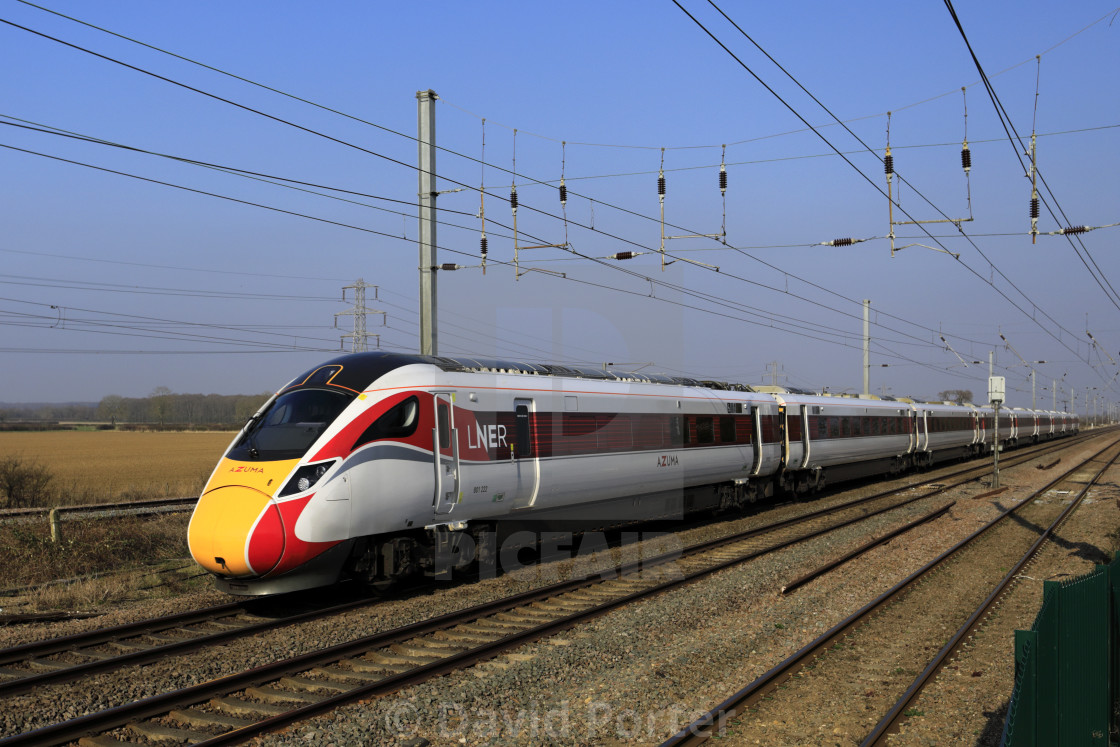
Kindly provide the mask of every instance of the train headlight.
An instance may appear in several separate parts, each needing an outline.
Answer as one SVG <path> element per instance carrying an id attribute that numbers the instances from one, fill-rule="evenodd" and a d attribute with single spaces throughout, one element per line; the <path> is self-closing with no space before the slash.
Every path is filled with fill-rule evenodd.
<path id="1" fill-rule="evenodd" d="M 304 492 L 312 488 L 327 471 L 334 465 L 335 460 L 306 466 L 299 468 L 277 496 L 283 496 L 291 494 Z"/>

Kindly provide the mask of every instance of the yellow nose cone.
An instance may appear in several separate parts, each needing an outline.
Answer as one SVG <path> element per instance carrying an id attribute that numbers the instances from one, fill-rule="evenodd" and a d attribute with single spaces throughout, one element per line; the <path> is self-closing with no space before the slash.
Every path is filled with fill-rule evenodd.
<path id="1" fill-rule="evenodd" d="M 211 572 L 231 576 L 259 575 L 268 571 L 279 561 L 284 545 L 284 533 L 280 515 L 270 499 L 289 476 L 299 460 L 262 461 L 242 462 L 225 458 L 219 464 L 197 504 L 188 529 L 188 543 L 192 555 L 199 564 Z"/>
<path id="2" fill-rule="evenodd" d="M 195 509 L 188 531 L 188 543 L 192 556 L 201 566 L 214 573 L 233 576 L 260 575 L 274 567 L 281 557 L 284 546 L 284 534 L 279 512 L 268 495 L 252 488 L 241 486 L 229 486 L 212 490 L 201 497 Z"/>

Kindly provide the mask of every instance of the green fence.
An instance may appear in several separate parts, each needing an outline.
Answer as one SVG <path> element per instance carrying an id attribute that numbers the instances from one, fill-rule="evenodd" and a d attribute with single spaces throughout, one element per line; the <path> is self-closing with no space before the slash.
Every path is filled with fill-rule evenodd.
<path id="1" fill-rule="evenodd" d="M 1110 731 L 1116 724 L 1114 716 L 1117 694 L 1117 654 L 1120 650 L 1120 554 L 1110 563 L 1083 576 L 1065 581 L 1044 583 L 1043 603 L 1031 630 L 1015 631 L 1015 684 L 1001 743 L 1002 747 L 1079 747 L 1083 745 L 1110 746 Z"/>

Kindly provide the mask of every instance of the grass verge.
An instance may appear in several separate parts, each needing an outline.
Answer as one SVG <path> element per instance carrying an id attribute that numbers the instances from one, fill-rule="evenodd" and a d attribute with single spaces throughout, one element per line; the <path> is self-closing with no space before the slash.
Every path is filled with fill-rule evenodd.
<path id="1" fill-rule="evenodd" d="M 39 585 L 36 589 L 18 595 L 20 606 L 34 611 L 49 610 L 85 611 L 131 598 L 171 595 L 206 583 L 205 578 L 191 578 L 201 570 L 183 559 L 189 557 L 186 541 L 188 513 L 150 517 L 120 517 L 109 519 L 79 519 L 62 522 L 62 541 L 52 543 L 48 522 L 0 525 L 0 567 L 5 568 L 4 588 Z M 42 585 L 65 578 L 67 583 Z"/>

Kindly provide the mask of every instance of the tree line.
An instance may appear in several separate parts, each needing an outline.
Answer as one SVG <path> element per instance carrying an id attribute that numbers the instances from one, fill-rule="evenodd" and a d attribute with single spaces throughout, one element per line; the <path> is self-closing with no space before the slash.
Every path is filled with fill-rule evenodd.
<path id="1" fill-rule="evenodd" d="M 148 397 L 125 397 L 111 393 L 97 403 L 74 403 L 26 405 L 10 404 L 0 406 L 0 424 L 76 422 L 102 423 L 116 426 L 132 424 L 203 426 L 241 426 L 271 395 L 267 393 L 254 395 L 176 394 L 166 387 L 157 387 Z"/>

